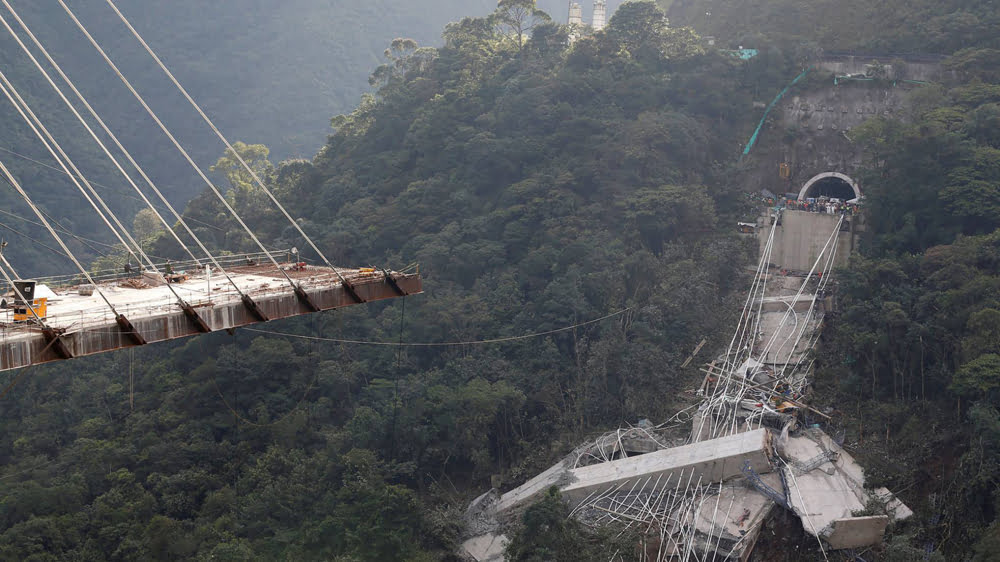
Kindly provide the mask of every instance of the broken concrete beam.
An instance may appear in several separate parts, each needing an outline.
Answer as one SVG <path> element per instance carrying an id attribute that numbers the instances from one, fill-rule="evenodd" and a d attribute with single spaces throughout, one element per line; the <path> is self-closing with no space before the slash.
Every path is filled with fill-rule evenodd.
<path id="1" fill-rule="evenodd" d="M 522 485 L 502 495 L 496 506 L 497 512 L 502 514 L 514 509 L 525 506 L 551 487 L 563 484 L 566 480 L 572 458 L 568 457 L 528 481 Z"/>
<path id="2" fill-rule="evenodd" d="M 840 519 L 833 522 L 832 530 L 824 537 L 832 549 L 836 550 L 860 548 L 878 543 L 882 541 L 889 518 L 883 514 L 874 516 L 855 517 Z"/>
<path id="3" fill-rule="evenodd" d="M 691 478 L 692 482 L 717 482 L 741 476 L 741 468 L 747 460 L 757 473 L 771 472 L 772 468 L 769 458 L 771 454 L 770 434 L 765 428 L 659 451 L 647 454 L 569 470 L 570 483 L 561 488 L 563 496 L 571 505 L 577 505 L 593 493 L 605 490 L 613 486 L 630 487 L 648 479 L 665 481 Z"/>
<path id="4" fill-rule="evenodd" d="M 881 486 L 873 491 L 872 496 L 879 501 L 883 503 L 892 522 L 906 520 L 914 515 L 913 511 L 894 495 L 891 491 Z"/>
<path id="5" fill-rule="evenodd" d="M 491 489 L 490 491 L 480 496 L 471 502 L 463 517 L 466 530 L 470 535 L 480 535 L 495 532 L 499 527 L 499 523 L 497 517 L 497 510 L 496 506 L 499 500 L 499 495 L 495 489 Z"/>
<path id="6" fill-rule="evenodd" d="M 629 456 L 648 453 L 663 448 L 652 436 L 637 429 L 627 429 L 608 433 L 596 439 L 593 446 L 584 450 L 596 454 L 602 454 L 609 458 L 622 452 Z"/>
<path id="7" fill-rule="evenodd" d="M 790 503 L 794 511 L 802 520 L 804 529 L 814 535 L 823 536 L 836 520 L 850 518 L 853 512 L 862 511 L 865 507 L 862 488 L 858 483 L 853 481 L 839 468 L 829 474 L 821 470 L 813 470 L 808 473 L 796 475 L 789 469 L 784 469 L 791 491 L 789 495 Z"/>

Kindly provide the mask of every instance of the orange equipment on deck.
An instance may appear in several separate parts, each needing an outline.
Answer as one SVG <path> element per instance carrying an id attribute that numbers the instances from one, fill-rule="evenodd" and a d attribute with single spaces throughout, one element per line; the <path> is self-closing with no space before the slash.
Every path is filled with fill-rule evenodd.
<path id="1" fill-rule="evenodd" d="M 40 319 L 45 319 L 47 312 L 47 298 L 35 298 L 30 308 L 26 304 L 18 303 L 13 306 L 13 318 L 15 322 L 21 322 L 35 320 L 36 316 Z M 34 315 L 32 312 L 34 309 Z"/>

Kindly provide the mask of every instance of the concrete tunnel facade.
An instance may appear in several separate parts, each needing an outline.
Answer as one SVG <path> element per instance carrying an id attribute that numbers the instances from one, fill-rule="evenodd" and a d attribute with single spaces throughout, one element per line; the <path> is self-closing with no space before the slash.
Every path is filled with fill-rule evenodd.
<path id="1" fill-rule="evenodd" d="M 828 196 L 844 200 L 849 200 L 862 197 L 862 193 L 856 181 L 843 173 L 830 171 L 818 174 L 814 176 L 804 184 L 799 193 L 798 199 L 803 200 L 812 197 Z"/>

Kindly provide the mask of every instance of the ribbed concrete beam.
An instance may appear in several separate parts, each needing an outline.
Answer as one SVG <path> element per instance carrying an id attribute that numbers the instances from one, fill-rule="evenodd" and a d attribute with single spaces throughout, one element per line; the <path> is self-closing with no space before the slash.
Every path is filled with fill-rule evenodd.
<path id="1" fill-rule="evenodd" d="M 49 303 L 49 338 L 39 325 L 6 323 L 0 331 L 0 372 L 37 364 L 96 354 L 140 345 L 140 341 L 150 344 L 205 333 L 207 327 L 209 331 L 229 330 L 262 322 L 246 303 L 219 274 L 213 278 L 194 277 L 173 286 L 191 307 L 186 311 L 165 286 L 145 288 L 140 290 L 106 287 L 117 309 L 133 329 L 134 333 L 122 329 L 123 322 L 108 311 L 90 305 L 94 298 L 69 293 Z M 327 310 L 353 305 L 359 302 L 352 293 L 367 302 L 398 297 L 400 288 L 407 294 L 422 293 L 422 281 L 418 274 L 390 273 L 391 281 L 383 274 L 362 276 L 345 269 L 351 288 L 347 289 L 328 268 L 312 268 L 309 276 L 298 275 L 298 291 L 283 279 L 256 271 L 251 274 L 232 273 L 235 281 L 266 318 L 272 320 L 313 313 L 314 309 Z M 58 334 L 57 344 L 53 344 L 52 334 Z M 191 316 L 192 309 L 197 318 Z"/>

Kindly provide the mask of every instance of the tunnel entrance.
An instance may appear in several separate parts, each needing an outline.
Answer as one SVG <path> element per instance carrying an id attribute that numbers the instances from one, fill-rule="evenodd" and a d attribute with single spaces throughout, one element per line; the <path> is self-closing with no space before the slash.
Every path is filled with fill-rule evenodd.
<path id="1" fill-rule="evenodd" d="M 840 199 L 846 201 L 861 197 L 861 192 L 854 180 L 843 174 L 836 172 L 826 172 L 813 177 L 804 185 L 799 194 L 799 199 L 817 198 L 823 196 Z"/>
<path id="2" fill-rule="evenodd" d="M 836 198 L 845 201 L 856 198 L 851 185 L 840 178 L 828 177 L 820 180 L 813 184 L 806 194 L 807 198 L 811 197 L 816 198 L 824 196 L 831 198 Z"/>

